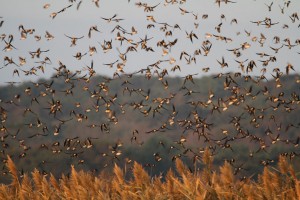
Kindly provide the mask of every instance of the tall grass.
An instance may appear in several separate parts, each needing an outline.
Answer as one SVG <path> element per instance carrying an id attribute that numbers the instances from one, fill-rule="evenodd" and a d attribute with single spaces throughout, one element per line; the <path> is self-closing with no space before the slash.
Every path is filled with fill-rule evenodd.
<path id="1" fill-rule="evenodd" d="M 141 165 L 135 162 L 132 169 L 133 177 L 129 180 L 125 180 L 125 172 L 119 166 L 115 165 L 112 175 L 102 174 L 95 176 L 91 173 L 82 171 L 76 171 L 72 165 L 70 175 L 62 175 L 61 179 L 56 179 L 52 174 L 45 176 L 37 170 L 34 170 L 31 175 L 27 174 L 20 176 L 16 167 L 12 160 L 8 157 L 7 167 L 11 175 L 11 184 L 5 185 L 0 185 L 0 199 L 104 199 L 188 199 L 197 199 L 201 200 L 216 199 L 283 199 L 300 199 L 300 181 L 296 176 L 295 172 L 292 166 L 285 157 L 280 156 L 277 168 L 265 167 L 264 171 L 259 176 L 257 182 L 248 178 L 241 180 L 236 178 L 231 165 L 226 161 L 219 171 L 212 171 L 212 157 L 207 151 L 204 155 L 202 161 L 206 165 L 202 170 L 192 173 L 184 164 L 180 159 L 176 159 L 176 172 L 169 170 L 166 175 L 164 182 L 159 176 L 151 178 Z"/>

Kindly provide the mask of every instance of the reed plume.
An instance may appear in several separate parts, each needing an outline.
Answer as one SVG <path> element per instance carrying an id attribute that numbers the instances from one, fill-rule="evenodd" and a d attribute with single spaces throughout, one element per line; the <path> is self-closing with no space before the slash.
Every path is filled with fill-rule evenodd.
<path id="1" fill-rule="evenodd" d="M 285 157 L 280 157 L 277 168 L 266 166 L 263 173 L 259 176 L 257 181 L 247 178 L 239 181 L 233 173 L 232 166 L 227 162 L 217 170 L 213 170 L 212 161 L 212 156 L 208 153 L 204 153 L 203 161 L 205 165 L 204 169 L 193 173 L 180 159 L 175 159 L 176 173 L 170 169 L 166 174 L 164 182 L 161 175 L 152 177 L 148 174 L 142 166 L 135 161 L 132 171 L 133 178 L 129 180 L 125 179 L 124 171 L 117 165 L 114 166 L 113 174 L 103 172 L 96 176 L 89 172 L 77 171 L 73 165 L 69 176 L 62 175 L 59 181 L 51 174 L 46 176 L 35 170 L 29 174 L 25 173 L 21 175 L 13 162 L 9 156 L 6 164 L 12 178 L 11 184 L 5 185 L 0 185 L 0 199 L 87 199 L 180 199 L 246 199 L 250 200 L 261 199 L 285 199 L 287 200 L 300 198 L 300 182 L 295 170 Z"/>

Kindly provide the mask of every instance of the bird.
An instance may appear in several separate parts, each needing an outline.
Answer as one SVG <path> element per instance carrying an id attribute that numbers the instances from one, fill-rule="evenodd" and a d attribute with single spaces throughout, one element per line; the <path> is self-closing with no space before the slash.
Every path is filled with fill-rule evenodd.
<path id="1" fill-rule="evenodd" d="M 225 61 L 224 57 L 222 57 L 222 61 L 218 61 L 217 59 L 217 61 L 220 65 L 221 68 L 228 67 L 228 65 Z"/>
<path id="2" fill-rule="evenodd" d="M 280 52 L 279 51 L 283 46 L 284 45 L 280 46 L 282 47 L 276 48 L 270 46 L 271 49 L 276 53 Z"/>
<path id="3" fill-rule="evenodd" d="M 89 28 L 88 37 L 91 38 L 92 31 L 95 31 L 100 33 L 102 32 L 98 30 L 97 25 L 93 26 L 92 26 Z"/>
<path id="4" fill-rule="evenodd" d="M 108 18 L 101 17 L 101 18 L 109 23 L 113 21 L 118 22 L 122 20 L 123 20 L 125 19 L 117 18 L 116 19 L 117 15 L 118 14 L 114 14 L 112 17 Z"/>
<path id="5" fill-rule="evenodd" d="M 268 11 L 271 12 L 271 8 L 272 8 L 273 3 L 272 1 L 270 5 L 264 4 L 268 7 Z"/>
<path id="6" fill-rule="evenodd" d="M 194 34 L 192 30 L 189 34 L 186 30 L 187 39 L 188 37 L 193 44 L 193 38 L 199 39 L 198 38 L 198 37 L 195 33 Z"/>
<path id="7" fill-rule="evenodd" d="M 1 20 L 0 23 L 0 28 L 3 26 L 4 22 L 4 20 Z"/>
<path id="8" fill-rule="evenodd" d="M 78 40 L 84 38 L 84 36 L 78 37 L 72 37 L 65 34 L 64 33 L 65 36 L 71 39 L 71 43 L 70 47 L 75 46 L 76 46 L 77 39 Z"/>

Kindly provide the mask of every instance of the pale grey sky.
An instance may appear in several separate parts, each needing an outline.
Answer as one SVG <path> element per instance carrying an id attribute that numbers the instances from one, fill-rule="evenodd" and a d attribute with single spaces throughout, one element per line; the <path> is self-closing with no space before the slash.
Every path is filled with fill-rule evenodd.
<path id="1" fill-rule="evenodd" d="M 171 65 L 168 61 L 160 65 L 161 70 L 165 68 L 169 70 L 169 76 L 178 75 L 183 76 L 187 74 L 199 73 L 199 76 L 227 72 L 242 72 L 234 59 L 242 61 L 249 58 L 245 65 L 251 60 L 256 61 L 257 67 L 251 75 L 259 75 L 263 64 L 258 60 L 265 60 L 269 57 L 262 58 L 255 53 L 263 52 L 276 57 L 278 62 L 268 63 L 266 76 L 270 77 L 273 68 L 279 67 L 283 72 L 288 62 L 294 65 L 295 71 L 299 74 L 299 59 L 300 45 L 290 48 L 284 46 L 276 55 L 270 47 L 280 47 L 286 37 L 294 44 L 296 39 L 300 39 L 299 19 L 292 23 L 290 16 L 296 12 L 300 15 L 300 1 L 293 0 L 287 8 L 284 0 L 236 0 L 238 3 L 221 3 L 220 7 L 212 0 L 188 0 L 183 4 L 174 4 L 164 5 L 165 1 L 142 1 L 152 6 L 161 3 L 151 12 L 144 12 L 144 8 L 134 5 L 139 1 L 115 0 L 100 0 L 99 8 L 90 0 L 83 0 L 79 10 L 75 9 L 79 0 L 71 7 L 57 15 L 55 19 L 51 19 L 50 14 L 58 11 L 71 4 L 66 0 L 56 0 L 52 1 L 36 0 L 25 1 L 21 0 L 1 0 L 0 13 L 0 21 L 5 20 L 0 30 L 0 34 L 6 34 L 5 40 L 8 41 L 8 35 L 12 34 L 14 38 L 12 44 L 18 49 L 6 52 L 1 50 L 5 47 L 5 41 L 0 41 L 1 55 L 0 76 L 0 84 L 11 81 L 35 80 L 40 77 L 50 77 L 58 66 L 58 61 L 62 62 L 71 70 L 81 70 L 93 60 L 95 69 L 98 74 L 112 76 L 117 67 L 109 68 L 103 64 L 119 60 L 117 47 L 123 54 L 129 45 L 125 40 L 120 47 L 120 42 L 115 40 L 117 32 L 111 33 L 112 29 L 118 24 L 128 31 L 134 26 L 139 32 L 135 35 L 124 35 L 136 42 L 147 35 L 148 38 L 153 37 L 147 44 L 153 48 L 155 52 L 146 52 L 137 47 L 138 52 L 128 52 L 127 61 L 124 68 L 124 72 L 134 72 L 158 61 L 173 58 L 177 61 Z M 185 51 L 193 56 L 194 51 L 200 48 L 203 41 L 207 40 L 206 32 L 231 38 L 232 42 L 226 43 L 215 38 L 208 38 L 212 43 L 212 49 L 208 56 L 200 55 L 196 57 L 197 63 L 186 64 L 185 59 L 179 60 L 180 52 Z M 38 72 L 38 76 L 24 76 L 22 70 L 27 70 L 40 64 L 34 63 L 41 60 L 47 55 L 53 63 L 45 66 L 45 74 Z M 148 15 L 153 15 L 157 22 L 165 22 L 171 25 L 178 24 L 182 29 L 167 28 L 174 34 L 166 38 L 164 32 L 160 31 L 161 25 L 151 22 L 146 19 Z M 167 55 L 162 56 L 162 48 L 155 46 L 157 42 L 163 39 L 167 42 L 177 38 L 178 42 Z M 237 58 L 226 49 L 239 48 L 244 41 L 250 43 L 251 47 L 241 52 L 241 57 Z M 78 52 L 84 52 L 88 51 L 89 46 L 95 46 L 98 53 L 92 56 L 88 55 L 77 61 L 73 56 Z M 19 64 L 19 56 L 25 57 L 27 62 L 24 66 L 18 67 L 12 64 L 5 66 L 3 61 L 6 56 Z M 264 20 L 266 17 L 271 18 L 273 23 L 280 22 L 269 29 L 262 25 L 258 26 L 250 21 Z M 25 29 L 35 28 L 35 32 L 24 40 L 20 39 L 19 25 L 23 25 Z M 39 48 L 50 51 L 41 55 L 40 59 L 32 59 L 28 51 L 35 51 Z M 105 54 L 100 45 L 105 41 L 113 40 L 113 49 Z M 84 36 L 84 38 L 79 40 L 76 46 L 70 47 L 71 41 L 64 34 L 77 37 Z M 124 18 L 118 23 L 104 21 L 101 17 L 108 18 L 112 16 L 117 13 L 117 18 Z M 254 37 L 260 38 L 260 33 L 267 37 L 263 47 L 257 42 L 250 40 Z M 229 64 L 228 68 L 221 69 L 217 61 L 222 59 L 222 55 Z M 92 38 L 88 38 L 89 28 L 95 24 L 102 33 L 92 32 Z M 198 37 L 192 44 L 185 33 L 193 31 Z M 47 30 L 56 38 L 48 42 L 44 36 Z M 198 15 L 198 19 L 194 18 L 193 14 L 189 13 L 182 15 L 179 7 Z M 170 72 L 171 68 L 177 64 L 181 66 L 181 72 Z M 273 37 L 278 35 L 281 39 L 280 44 L 274 44 Z M 221 33 L 217 33 L 215 27 L 222 21 Z M 35 41 L 34 35 L 43 36 L 40 42 Z M 15 69 L 20 70 L 20 77 L 12 74 Z M 237 18 L 238 24 L 229 24 L 233 18 Z M 151 23 L 155 24 L 155 28 L 149 29 L 145 28 Z M 273 2 L 271 13 L 265 4 L 269 5 Z M 47 3 L 51 4 L 47 10 L 42 7 Z M 203 21 L 202 14 L 208 14 L 208 18 Z M 206 73 L 201 70 L 207 67 L 211 69 Z M 251 32 L 250 37 L 246 36 L 245 30 Z M 282 14 L 279 6 L 284 7 L 284 14 Z M 200 23 L 197 29 L 193 23 Z M 226 19 L 220 20 L 223 13 Z M 289 28 L 283 29 L 284 24 Z"/>

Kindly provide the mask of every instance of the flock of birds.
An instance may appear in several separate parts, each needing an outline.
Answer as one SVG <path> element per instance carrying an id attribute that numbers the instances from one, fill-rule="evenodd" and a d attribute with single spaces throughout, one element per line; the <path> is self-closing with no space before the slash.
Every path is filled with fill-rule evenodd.
<path id="1" fill-rule="evenodd" d="M 0 117 L 1 157 L 4 163 L 10 148 L 20 148 L 20 153 L 14 159 L 24 159 L 35 145 L 39 149 L 50 150 L 54 155 L 64 153 L 77 160 L 79 165 L 86 162 L 80 155 L 94 146 L 94 141 L 99 138 L 84 133 L 70 137 L 64 137 L 64 128 L 75 123 L 85 123 L 88 128 L 98 130 L 102 133 L 113 134 L 113 126 L 117 126 L 121 120 L 129 120 L 120 117 L 128 112 L 142 116 L 149 121 L 159 118 L 161 124 L 149 130 L 131 128 L 127 137 L 132 145 L 136 144 L 142 148 L 144 143 L 143 136 L 151 134 L 166 134 L 170 132 L 178 132 L 178 139 L 169 145 L 164 141 L 159 142 L 160 147 L 168 149 L 172 161 L 183 156 L 191 158 L 194 164 L 200 161 L 206 145 L 214 155 L 221 151 L 234 151 L 233 145 L 241 141 L 248 142 L 253 149 L 248 152 L 250 158 L 261 152 L 266 152 L 273 145 L 280 143 L 293 147 L 292 151 L 281 153 L 291 159 L 300 156 L 299 145 L 300 135 L 293 136 L 285 135 L 290 131 L 299 132 L 300 123 L 290 123 L 281 118 L 277 118 L 279 112 L 290 113 L 299 113 L 299 89 L 300 79 L 297 74 L 295 81 L 296 90 L 289 95 L 285 94 L 285 87 L 281 78 L 292 73 L 298 73 L 293 64 L 288 62 L 284 69 L 276 66 L 278 52 L 294 53 L 300 44 L 300 38 L 294 40 L 277 36 L 268 39 L 263 32 L 255 36 L 249 31 L 237 32 L 235 36 L 229 37 L 222 34 L 224 26 L 233 26 L 239 24 L 238 17 L 227 22 L 226 16 L 222 14 L 212 33 L 207 33 L 203 36 L 196 33 L 201 23 L 209 18 L 208 14 L 200 14 L 184 8 L 188 0 L 165 0 L 157 4 L 138 2 L 133 3 L 129 0 L 128 3 L 145 12 L 147 35 L 140 36 L 138 27 L 125 28 L 126 20 L 116 14 L 99 18 L 113 27 L 109 32 L 111 38 L 90 46 L 87 50 L 79 51 L 71 57 L 78 62 L 85 58 L 90 57 L 90 64 L 74 71 L 62 61 L 54 62 L 49 55 L 51 49 L 38 48 L 18 57 L 10 57 L 5 54 L 19 51 L 16 40 L 23 41 L 33 37 L 36 42 L 43 40 L 50 41 L 56 39 L 52 31 L 46 31 L 44 35 L 37 35 L 35 29 L 20 24 L 17 35 L 1 33 L 0 38 L 0 45 L 2 52 L 3 65 L 0 70 L 12 71 L 11 77 L 37 77 L 45 73 L 46 69 L 53 68 L 54 74 L 50 80 L 31 82 L 22 93 L 14 94 L 14 89 L 20 82 L 9 82 L 13 96 L 0 98 Z M 202 99 L 198 98 L 201 93 L 195 77 L 210 71 L 212 67 L 202 67 L 198 73 L 183 75 L 180 87 L 174 90 L 168 82 L 168 76 L 176 72 L 180 74 L 189 65 L 200 65 L 202 59 L 212 56 L 219 73 L 211 76 L 212 79 L 223 80 L 223 86 L 226 96 L 222 97 L 210 88 L 206 98 Z M 267 31 L 276 26 L 282 26 L 282 31 L 292 26 L 300 27 L 298 12 L 288 12 L 293 5 L 293 1 L 281 1 L 277 6 L 280 10 L 274 10 L 275 3 L 265 4 L 265 12 L 276 12 L 290 18 L 290 24 L 284 24 L 268 17 L 248 23 L 257 25 L 258 29 Z M 181 24 L 172 24 L 160 21 L 155 15 L 156 9 L 162 9 L 168 6 L 176 6 L 178 14 L 189 16 L 194 30 L 184 30 Z M 106 54 L 118 52 L 114 61 L 101 65 L 113 70 L 113 75 L 95 83 L 98 68 L 92 59 L 101 53 Z M 133 72 L 127 72 L 128 63 L 140 51 L 152 56 L 158 60 Z M 101 28 L 93 24 L 83 36 L 64 34 L 65 39 L 70 41 L 70 48 L 74 48 L 85 38 L 93 38 L 103 34 Z M 120 162 L 122 158 L 123 141 L 119 140 L 109 146 L 105 152 L 101 152 L 101 156 L 109 158 L 107 165 L 114 162 Z M 153 88 L 143 88 L 133 84 L 131 80 L 136 76 L 143 76 L 145 80 L 156 79 L 166 93 L 160 95 L 152 94 Z M 229 45 L 242 34 L 247 40 L 234 48 L 227 48 L 227 53 L 231 54 L 231 61 L 224 56 L 215 60 L 212 51 L 220 45 Z M 214 130 L 214 118 L 222 115 L 232 109 L 240 109 L 241 115 L 229 117 L 229 129 Z M 64 100 L 57 99 L 58 93 L 69 97 L 73 95 L 73 90 L 80 88 L 82 95 L 88 95 L 88 102 L 72 102 L 72 107 L 64 105 Z M 74 8 L 80 10 L 83 1 L 69 0 L 69 5 L 49 15 L 54 20 L 58 20 L 62 14 Z M 183 111 L 177 108 L 178 99 L 187 99 L 188 115 L 183 117 Z M 265 51 L 255 52 L 256 59 L 246 58 L 247 51 L 257 44 Z M 153 162 L 145 165 L 152 167 L 166 158 L 158 151 L 153 153 Z M 238 4 L 240 2 L 225 0 L 215 0 L 216 8 Z M 177 57 L 173 56 L 177 46 L 190 42 L 196 48 L 182 49 Z M 266 106 L 258 108 L 250 105 L 260 95 L 264 97 Z M 227 159 L 235 170 L 235 174 L 244 169 L 243 164 L 236 164 L 235 159 Z M 101 123 L 95 122 L 91 119 L 91 112 L 106 117 Z M 121 83 L 116 94 L 112 94 L 110 85 L 117 81 Z M 194 142 L 191 135 L 196 135 L 201 148 L 189 148 Z M 39 144 L 40 139 L 50 137 L 59 138 L 52 142 Z M 55 122 L 47 125 L 44 121 L 46 117 L 38 116 L 47 111 L 47 117 Z M 233 63 L 239 69 L 233 73 L 225 72 Z M 271 159 L 260 160 L 260 164 L 265 166 L 275 162 Z M 264 123 L 269 124 L 262 134 L 255 133 Z M 18 110 L 18 119 L 10 117 L 10 110 Z M 54 89 L 54 85 L 62 80 L 64 84 L 60 90 Z M 18 141 L 19 147 L 9 146 L 8 140 Z M 12 124 L 19 119 L 24 122 L 20 127 Z M 1 16 L 0 29 L 8 22 Z M 102 7 L 98 0 L 92 0 L 96 7 Z M 274 79 L 274 85 L 268 85 L 269 76 Z M 51 4 L 45 4 L 43 8 L 47 10 L 51 8 Z M 121 95 L 127 98 L 126 102 L 119 101 Z M 251 75 L 256 69 L 260 70 L 259 75 Z M 126 157 L 126 162 L 131 163 L 131 159 Z M 6 173 L 4 165 L 1 172 Z M 186 37 L 174 37 L 181 34 Z M 34 62 L 28 69 L 29 62 Z M 157 35 L 150 33 L 160 31 Z M 207 110 L 205 115 L 200 111 Z"/>

